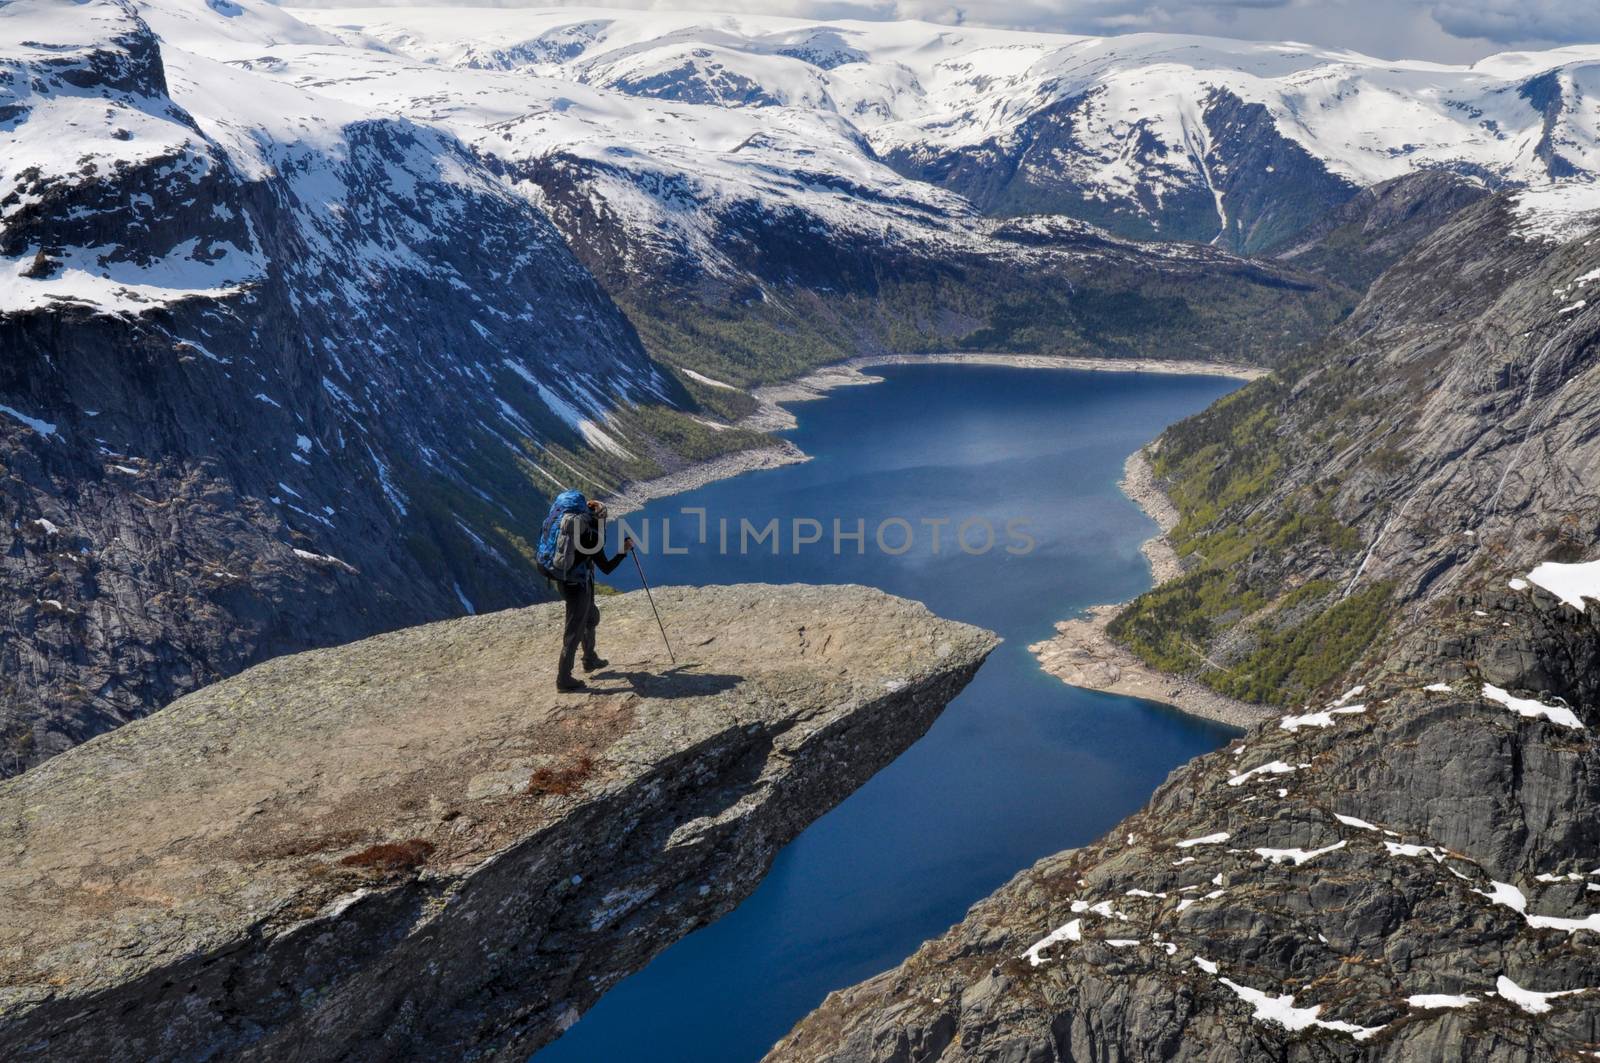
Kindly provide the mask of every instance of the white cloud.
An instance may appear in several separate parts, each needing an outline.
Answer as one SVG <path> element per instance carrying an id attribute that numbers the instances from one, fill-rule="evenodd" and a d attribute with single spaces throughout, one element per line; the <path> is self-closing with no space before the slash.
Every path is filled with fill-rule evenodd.
<path id="1" fill-rule="evenodd" d="M 1593 0 L 1056 0 L 760 0 L 574 0 L 581 6 L 760 13 L 815 19 L 918 19 L 944 24 L 1098 34 L 1147 31 L 1193 33 L 1261 40 L 1297 40 L 1325 46 L 1349 48 L 1386 58 L 1417 58 L 1466 63 L 1507 48 L 1540 48 L 1583 41 L 1600 42 L 1600 23 Z M 403 5 L 413 0 L 289 0 L 290 5 L 311 6 Z M 555 6 L 547 0 L 464 0 L 484 6 Z M 414 0 L 427 3 L 458 2 L 462 0 Z"/>
<path id="2" fill-rule="evenodd" d="M 1600 39 L 1600 11 L 1591 0 L 1443 0 L 1432 7 L 1433 16 L 1446 31 L 1456 36 L 1485 38 L 1505 42 L 1533 39 L 1567 43 L 1590 42 Z"/>

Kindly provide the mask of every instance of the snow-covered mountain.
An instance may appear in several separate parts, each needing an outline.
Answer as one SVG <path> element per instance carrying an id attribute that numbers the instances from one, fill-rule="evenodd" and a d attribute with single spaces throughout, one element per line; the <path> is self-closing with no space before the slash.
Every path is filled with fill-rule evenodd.
<path id="1" fill-rule="evenodd" d="M 1274 247 L 1361 188 L 1423 169 L 1453 170 L 1499 187 L 1593 178 L 1600 172 L 1600 44 L 1495 56 L 1468 67 L 1375 58 L 1305 45 L 1150 34 L 1097 38 L 897 22 L 814 23 L 774 17 L 567 8 L 540 10 L 380 9 L 299 12 L 355 46 L 384 51 L 353 69 L 324 49 L 294 49 L 294 59 L 322 89 L 498 128 L 514 154 L 643 155 L 663 160 L 776 151 L 810 157 L 816 168 L 903 197 L 906 188 L 885 171 L 956 192 L 984 214 L 1062 213 L 1143 237 L 1211 241 L 1249 251 Z M 406 60 L 486 76 L 445 90 L 411 72 Z M 496 73 L 515 73 L 520 88 L 501 92 Z M 917 201 L 942 206 L 933 189 L 916 185 Z"/>
<path id="2" fill-rule="evenodd" d="M 1138 248 L 1060 216 L 1048 220 L 1000 221 L 960 194 L 898 171 L 881 157 L 872 140 L 891 118 L 928 109 L 922 82 L 931 76 L 942 30 L 922 24 L 815 25 L 783 19 L 561 10 L 345 9 L 295 12 L 345 42 L 342 48 L 286 41 L 259 48 L 240 43 L 227 54 L 232 63 L 350 103 L 449 127 L 545 209 L 579 256 L 622 304 L 656 355 L 741 384 L 770 378 L 870 346 L 1007 345 L 1058 351 L 1167 352 L 1248 357 L 1319 330 L 1337 309 L 1327 295 L 1270 267 L 1245 268 L 1198 247 Z M 1287 289 L 1305 293 L 1275 319 L 1258 313 Z M 1185 306 L 1172 304 L 1174 288 L 1191 289 Z M 921 76 L 905 64 L 920 55 Z"/>

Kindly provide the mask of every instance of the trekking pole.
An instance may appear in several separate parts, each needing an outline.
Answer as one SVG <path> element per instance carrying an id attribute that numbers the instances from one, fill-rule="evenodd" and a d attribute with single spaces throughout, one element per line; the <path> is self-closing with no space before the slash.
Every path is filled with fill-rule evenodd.
<path id="1" fill-rule="evenodd" d="M 663 624 L 659 612 L 656 607 L 647 581 L 636 551 L 629 551 L 634 560 L 638 574 L 656 619 L 672 664 L 676 665 L 675 658 Z"/>

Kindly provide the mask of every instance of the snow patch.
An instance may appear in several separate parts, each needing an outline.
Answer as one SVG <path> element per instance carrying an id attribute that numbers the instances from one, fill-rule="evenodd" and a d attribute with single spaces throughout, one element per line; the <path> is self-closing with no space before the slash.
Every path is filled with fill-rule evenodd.
<path id="1" fill-rule="evenodd" d="M 1600 220 L 1600 182 L 1549 182 L 1522 190 L 1511 196 L 1512 209 L 1517 219 L 1517 228 L 1525 237 L 1551 243 L 1564 243 L 1581 235 Z"/>
<path id="2" fill-rule="evenodd" d="M 1479 1002 L 1475 997 L 1464 995 L 1440 994 L 1415 994 L 1407 997 L 1407 1003 L 1412 1007 L 1422 1009 L 1451 1009 L 1465 1007 Z"/>
<path id="3" fill-rule="evenodd" d="M 1439 848 L 1409 843 L 1402 843 L 1390 841 L 1383 842 L 1389 855 L 1415 858 L 1425 856 L 1430 857 L 1438 863 L 1443 863 L 1447 857 L 1446 853 Z"/>
<path id="4" fill-rule="evenodd" d="M 1344 840 L 1317 849 L 1307 850 L 1299 847 L 1282 849 L 1258 848 L 1254 850 L 1256 854 L 1275 864 L 1280 864 L 1286 861 L 1290 861 L 1297 866 L 1301 865 L 1318 856 L 1344 848 L 1349 843 Z"/>
<path id="5" fill-rule="evenodd" d="M 1527 579 L 1581 612 L 1586 608 L 1585 602 L 1589 599 L 1600 601 L 1600 559 L 1590 562 L 1570 564 L 1547 562 L 1540 564 L 1527 575 Z"/>
<path id="6" fill-rule="evenodd" d="M 1081 941 L 1081 919 L 1073 919 L 1031 945 L 1024 953 L 1031 966 L 1037 967 L 1047 959 L 1042 955 L 1043 951 L 1063 941 Z"/>
<path id="7" fill-rule="evenodd" d="M 703 385 L 715 388 L 729 390 L 738 390 L 735 386 L 699 373 L 687 368 L 680 367 L 680 371 L 690 378 Z"/>
<path id="8" fill-rule="evenodd" d="M 244 285 L 263 279 L 266 265 L 260 256 L 223 243 L 201 248 L 199 238 L 191 238 L 163 257 L 144 265 L 117 257 L 121 249 L 115 246 L 67 247 L 52 257 L 53 266 L 41 277 L 30 277 L 38 249 L 31 249 L 17 258 L 0 258 L 0 312 L 16 312 L 69 304 L 84 304 L 106 312 L 137 314 L 189 298 L 219 299 L 239 293 Z"/>
<path id="9" fill-rule="evenodd" d="M 1295 768 L 1280 760 L 1276 760 L 1248 770 L 1227 780 L 1228 786 L 1238 786 L 1259 775 L 1272 774 L 1281 774 L 1293 772 Z"/>
<path id="10" fill-rule="evenodd" d="M 1238 983 L 1221 976 L 1220 981 L 1240 998 L 1253 1006 L 1255 1020 L 1278 1024 L 1293 1033 L 1313 1027 L 1349 1033 L 1357 1040 L 1364 1040 L 1381 1031 L 1383 1027 L 1365 1027 L 1338 1020 L 1324 1020 L 1320 1018 L 1321 1004 L 1303 1008 L 1294 1006 L 1295 996 L 1288 994 L 1273 996 L 1261 991 Z"/>
<path id="11" fill-rule="evenodd" d="M 1473 889 L 1472 892 L 1487 898 L 1493 903 L 1505 906 L 1519 913 L 1525 913 L 1527 901 L 1525 896 L 1520 889 L 1513 885 L 1497 881 L 1492 881 L 1490 890 Z"/>
<path id="12" fill-rule="evenodd" d="M 317 564 L 337 567 L 354 574 L 356 569 L 343 560 L 328 554 L 321 554 L 294 547 L 293 552 L 295 556 L 303 560 Z"/>
<path id="13" fill-rule="evenodd" d="M 1350 715 L 1366 713 L 1367 705 L 1346 705 L 1336 702 L 1323 711 L 1301 715 L 1282 717 L 1279 725 L 1281 729 L 1292 732 L 1304 727 L 1326 728 L 1332 726 L 1336 715 Z M 1365 688 L 1357 687 L 1353 692 L 1359 692 Z"/>
<path id="14" fill-rule="evenodd" d="M 53 423 L 48 422 L 24 414 L 12 407 L 0 404 L 0 412 L 18 421 L 35 432 L 46 437 L 54 437 L 57 433 L 57 426 Z"/>
<path id="15" fill-rule="evenodd" d="M 1494 685 L 1485 683 L 1482 694 L 1484 698 L 1499 703 L 1518 715 L 1529 718 L 1543 717 L 1558 725 L 1579 730 L 1584 729 L 1584 725 L 1570 708 L 1563 705 L 1558 706 L 1548 705 L 1535 699 L 1517 697 Z"/>
<path id="16" fill-rule="evenodd" d="M 1501 997 L 1515 1004 L 1530 1014 L 1543 1014 L 1552 1010 L 1551 1000 L 1561 997 L 1582 993 L 1587 990 L 1582 988 L 1547 992 L 1541 992 L 1523 988 L 1503 974 L 1497 978 L 1496 991 Z"/>

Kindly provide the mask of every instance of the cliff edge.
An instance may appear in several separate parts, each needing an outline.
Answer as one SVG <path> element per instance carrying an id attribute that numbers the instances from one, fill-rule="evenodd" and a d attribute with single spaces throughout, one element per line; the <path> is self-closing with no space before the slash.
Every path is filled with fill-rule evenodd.
<path id="1" fill-rule="evenodd" d="M 1288 713 L 1174 772 L 1145 808 L 1090 845 L 1047 857 L 975 906 L 963 921 L 887 973 L 834 993 L 772 1050 L 767 1063 L 901 1063 L 905 1061 L 1336 1061 L 1383 1063 L 1452 1059 L 1521 1063 L 1588 1058 L 1600 1047 L 1600 885 L 1594 839 L 1600 836 L 1600 784 L 1592 735 L 1600 723 L 1600 604 L 1578 610 L 1520 579 L 1441 606 L 1359 684 L 1329 702 Z"/>
<path id="2" fill-rule="evenodd" d="M 740 587 L 658 590 L 656 599 L 679 641 L 680 665 L 668 667 L 648 603 L 638 594 L 603 599 L 602 650 L 612 658 L 587 695 L 557 695 L 552 686 L 560 607 L 542 606 L 438 623 L 274 660 L 182 699 L 157 714 L 91 741 L 0 787 L 0 1057 L 8 1059 L 523 1059 L 562 1031 L 605 990 L 679 937 L 725 913 L 754 888 L 779 848 L 919 737 L 995 646 L 993 636 L 866 587 Z"/>

